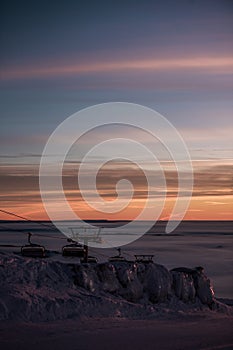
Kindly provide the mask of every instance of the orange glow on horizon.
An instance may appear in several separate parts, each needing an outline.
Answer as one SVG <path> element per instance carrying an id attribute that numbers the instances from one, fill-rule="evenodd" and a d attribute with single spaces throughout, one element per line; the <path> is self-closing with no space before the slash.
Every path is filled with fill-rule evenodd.
<path id="1" fill-rule="evenodd" d="M 188 210 L 185 215 L 184 220 L 233 220 L 233 196 L 205 196 L 203 197 L 193 197 Z M 74 211 L 77 211 L 80 217 L 84 220 L 92 219 L 93 220 L 133 220 L 143 208 L 144 200 L 139 200 L 135 199 L 133 205 L 130 205 L 124 210 L 116 214 L 105 214 L 96 212 L 81 201 L 73 203 L 70 203 Z M 22 203 L 21 205 L 12 207 L 10 206 L 4 207 L 5 210 L 21 215 L 34 220 L 50 220 L 44 208 L 42 203 Z M 175 198 L 168 198 L 166 201 L 165 206 L 159 219 L 162 220 L 168 220 L 175 202 Z M 1 213 L 0 220 L 17 220 L 17 218 Z M 61 210 L 61 220 L 66 220 L 65 214 Z"/>

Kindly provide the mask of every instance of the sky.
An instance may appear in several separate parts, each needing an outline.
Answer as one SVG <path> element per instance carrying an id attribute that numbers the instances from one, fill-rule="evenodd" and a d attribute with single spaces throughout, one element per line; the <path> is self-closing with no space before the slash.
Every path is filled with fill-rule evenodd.
<path id="1" fill-rule="evenodd" d="M 232 98 L 233 46 L 233 2 L 226 0 L 168 1 L 76 1 L 55 2 L 1 1 L 0 22 L 0 113 L 1 117 L 0 140 L 0 184 L 1 208 L 35 219 L 48 219 L 40 198 L 38 171 L 40 159 L 47 139 L 56 127 L 70 115 L 86 107 L 101 103 L 117 101 L 135 103 L 154 109 L 168 119 L 177 129 L 185 140 L 193 162 L 194 174 L 194 185 L 193 198 L 184 219 L 197 220 L 232 220 L 232 166 L 233 162 L 232 143 L 232 117 L 233 107 Z M 138 135 L 137 131 L 113 126 L 96 130 L 84 137 L 75 152 L 76 163 L 70 158 L 65 165 L 65 191 L 72 208 L 85 218 L 132 219 L 142 208 L 147 194 L 146 183 L 143 179 L 143 174 L 130 163 L 123 165 L 123 169 L 115 162 L 104 167 L 98 181 L 98 188 L 102 196 L 110 203 L 116 196 L 114 181 L 125 174 L 135 185 L 134 200 L 126 209 L 117 214 L 105 215 L 95 212 L 85 204 L 76 185 L 75 176 L 79 162 L 87 150 L 99 140 L 124 134 L 130 137 L 135 133 L 137 138 L 147 144 L 155 142 L 146 134 Z M 177 194 L 177 173 L 166 157 L 161 161 L 166 173 L 168 190 L 166 204 L 160 219 L 168 219 Z M 10 219 L 2 215 L 0 219 Z M 127 191 L 123 194 L 127 200 Z"/>

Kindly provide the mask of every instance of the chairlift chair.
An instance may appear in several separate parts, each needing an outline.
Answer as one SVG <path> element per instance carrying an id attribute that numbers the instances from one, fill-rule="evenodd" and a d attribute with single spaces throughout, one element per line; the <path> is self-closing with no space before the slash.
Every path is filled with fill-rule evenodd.
<path id="1" fill-rule="evenodd" d="M 140 263 L 153 263 L 153 259 L 154 255 L 146 254 L 142 254 L 138 255 L 135 255 L 135 260 L 136 258 L 135 262 Z"/>
<path id="2" fill-rule="evenodd" d="M 118 255 L 111 257 L 107 260 L 110 262 L 125 262 L 127 261 L 126 258 L 121 255 L 121 248 L 117 248 L 118 254 Z"/>
<path id="3" fill-rule="evenodd" d="M 85 254 L 85 250 L 84 246 L 77 242 L 71 239 L 67 239 L 68 242 L 70 242 L 70 244 L 63 246 L 62 251 L 62 255 L 67 257 L 69 256 L 83 258 Z"/>
<path id="4" fill-rule="evenodd" d="M 82 264 L 83 263 L 96 263 L 97 264 L 98 263 L 98 259 L 96 257 L 92 256 L 88 256 L 85 260 L 85 258 L 83 258 L 80 260 Z"/>
<path id="5" fill-rule="evenodd" d="M 99 261 L 96 257 L 88 255 L 88 243 L 90 242 L 101 243 L 100 233 L 102 228 L 100 227 L 95 228 L 97 227 L 92 228 L 83 226 L 75 226 L 77 227 L 72 227 L 70 228 L 72 236 L 76 238 L 75 239 L 83 241 L 83 245 L 78 244 L 83 248 L 83 253 L 80 260 L 81 263 L 96 263 Z"/>
<path id="6" fill-rule="evenodd" d="M 25 245 L 21 247 L 21 252 L 22 256 L 29 257 L 45 257 L 46 250 L 44 246 L 37 244 L 31 242 L 31 237 L 32 235 L 29 231 L 28 236 L 28 244 Z"/>

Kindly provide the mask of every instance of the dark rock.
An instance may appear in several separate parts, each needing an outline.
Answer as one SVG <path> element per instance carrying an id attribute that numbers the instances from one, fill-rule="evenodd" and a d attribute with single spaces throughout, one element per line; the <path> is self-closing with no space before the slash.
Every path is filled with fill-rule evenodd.
<path id="1" fill-rule="evenodd" d="M 205 273 L 197 273 L 194 278 L 195 284 L 196 293 L 201 302 L 210 306 L 215 301 L 213 288 L 210 281 L 204 274 Z"/>
<path id="2" fill-rule="evenodd" d="M 173 271 L 171 272 L 173 279 L 173 288 L 175 292 L 175 295 L 181 300 L 185 302 L 189 301 L 194 302 L 196 293 L 193 279 L 192 274 L 185 273 L 183 272 Z"/>
<path id="3" fill-rule="evenodd" d="M 99 289 L 99 282 L 97 274 L 95 270 L 92 265 L 88 264 L 80 264 L 82 265 L 77 265 L 76 269 L 75 274 L 74 282 L 79 286 L 84 288 L 92 292 L 97 292 Z"/>
<path id="4" fill-rule="evenodd" d="M 116 274 L 116 270 L 114 266 L 112 264 L 108 263 L 103 263 L 98 265 L 97 265 L 96 269 L 101 285 L 101 287 L 100 287 L 103 291 L 111 293 L 116 293 L 120 288 L 120 284 L 117 278 Z"/>
<path id="5" fill-rule="evenodd" d="M 214 297 L 214 293 L 209 279 L 205 276 L 204 271 L 204 267 L 199 266 L 192 269 L 183 267 L 172 269 L 171 271 L 173 278 L 173 288 L 177 297 L 184 301 L 194 301 L 195 294 L 199 298 L 202 303 L 209 306 L 215 301 Z"/>
<path id="6" fill-rule="evenodd" d="M 119 291 L 119 295 L 129 301 L 135 302 L 139 300 L 140 300 L 143 295 L 143 286 L 140 282 L 138 278 L 137 271 L 137 265 L 133 263 L 118 263 L 114 265 L 116 266 L 117 274 L 118 279 L 121 284 L 122 288 Z"/>
<path id="7" fill-rule="evenodd" d="M 164 266 L 156 264 L 147 264 L 146 269 L 144 281 L 144 290 L 148 295 L 149 300 L 154 303 L 163 302 L 168 298 L 168 296 L 171 292 L 171 285 L 172 281 L 171 276 L 169 272 Z"/>

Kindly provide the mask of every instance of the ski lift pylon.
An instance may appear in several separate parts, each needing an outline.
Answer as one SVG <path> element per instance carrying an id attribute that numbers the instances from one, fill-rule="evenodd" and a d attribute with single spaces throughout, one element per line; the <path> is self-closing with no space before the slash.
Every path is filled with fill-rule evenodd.
<path id="1" fill-rule="evenodd" d="M 101 243 L 100 233 L 102 228 L 103 227 L 94 227 L 79 226 L 71 227 L 70 228 L 73 242 L 83 242 L 83 245 L 79 243 L 76 243 L 83 248 L 83 255 L 81 261 L 83 263 L 97 263 L 97 258 L 92 256 L 88 256 L 88 243 L 90 242 Z"/>

